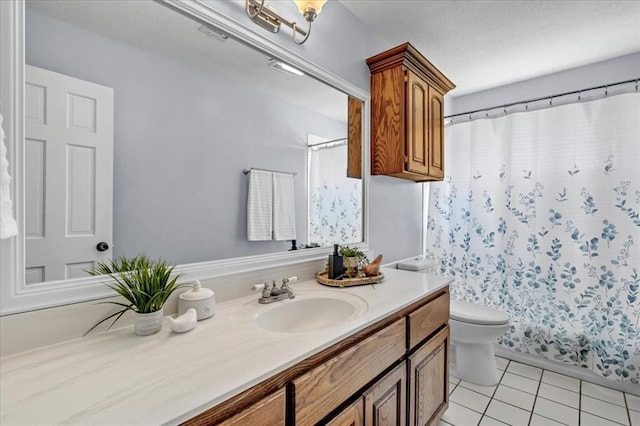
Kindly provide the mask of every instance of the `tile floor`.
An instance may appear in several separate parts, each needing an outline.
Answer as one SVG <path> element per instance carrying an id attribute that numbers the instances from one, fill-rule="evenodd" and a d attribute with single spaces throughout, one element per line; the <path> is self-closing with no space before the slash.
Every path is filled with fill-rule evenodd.
<path id="1" fill-rule="evenodd" d="M 501 376 L 500 382 L 497 386 L 484 387 L 465 382 L 453 377 L 450 378 L 450 400 L 449 407 L 438 426 L 502 426 L 506 425 L 521 426 L 553 426 L 557 425 L 586 426 L 640 426 L 640 397 L 513 361 L 498 357 L 497 361 Z"/>

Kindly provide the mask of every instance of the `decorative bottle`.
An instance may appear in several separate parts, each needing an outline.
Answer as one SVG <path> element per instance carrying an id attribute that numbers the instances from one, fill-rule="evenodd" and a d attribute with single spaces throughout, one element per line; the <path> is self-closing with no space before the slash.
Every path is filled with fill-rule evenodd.
<path id="1" fill-rule="evenodd" d="M 328 279 L 336 279 L 341 276 L 344 272 L 343 262 L 343 258 L 338 252 L 339 245 L 334 243 L 334 253 L 331 255 L 329 255 L 328 268 Z"/>

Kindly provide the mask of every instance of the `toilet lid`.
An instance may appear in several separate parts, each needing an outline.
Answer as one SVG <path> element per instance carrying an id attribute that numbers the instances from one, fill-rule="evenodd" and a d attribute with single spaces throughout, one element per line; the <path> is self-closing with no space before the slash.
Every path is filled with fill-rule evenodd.
<path id="1" fill-rule="evenodd" d="M 450 305 L 450 318 L 462 322 L 484 325 L 501 325 L 509 323 L 509 316 L 505 313 L 496 309 L 473 303 L 455 300 L 451 300 Z"/>

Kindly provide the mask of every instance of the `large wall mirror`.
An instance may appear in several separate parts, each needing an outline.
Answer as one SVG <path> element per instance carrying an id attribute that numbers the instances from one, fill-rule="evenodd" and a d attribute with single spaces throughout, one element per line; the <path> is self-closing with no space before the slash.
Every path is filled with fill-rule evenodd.
<path id="1" fill-rule="evenodd" d="M 25 85 L 24 90 L 24 291 L 77 287 L 68 298 L 73 301 L 99 297 L 103 290 L 86 272 L 99 260 L 144 253 L 155 258 L 163 258 L 187 272 L 199 271 L 203 277 L 222 264 L 225 273 L 234 272 L 234 265 L 263 266 L 294 259 L 321 258 L 332 243 L 363 244 L 366 236 L 364 130 L 367 94 L 222 17 L 203 3 L 164 1 L 27 1 L 24 12 Z M 273 236 L 252 242 L 248 236 L 247 197 L 252 168 L 292 177 L 292 189 L 295 238 Z"/>

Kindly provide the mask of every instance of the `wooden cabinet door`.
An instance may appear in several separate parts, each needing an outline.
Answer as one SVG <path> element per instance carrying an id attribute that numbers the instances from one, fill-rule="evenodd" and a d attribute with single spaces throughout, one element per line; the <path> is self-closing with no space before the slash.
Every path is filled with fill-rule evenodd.
<path id="1" fill-rule="evenodd" d="M 285 389 L 283 388 L 234 416 L 221 423 L 220 426 L 241 426 L 245 425 L 258 426 L 285 426 Z"/>
<path id="2" fill-rule="evenodd" d="M 356 401 L 348 407 L 346 408 L 330 421 L 327 424 L 327 426 L 364 426 L 364 401 L 362 397 Z"/>
<path id="3" fill-rule="evenodd" d="M 406 170 L 410 172 L 421 174 L 426 176 L 429 172 L 429 129 L 428 124 L 429 86 L 417 75 L 409 70 L 407 70 L 406 123 Z"/>
<path id="4" fill-rule="evenodd" d="M 444 179 L 444 96 L 433 87 L 428 87 L 428 116 L 429 120 L 428 125 L 428 175 L 432 178 L 441 180 Z"/>
<path id="5" fill-rule="evenodd" d="M 448 406 L 449 383 L 448 379 L 449 343 L 449 326 L 447 326 L 430 339 L 411 356 L 408 361 L 409 371 L 409 426 L 435 425 L 446 410 Z"/>
<path id="6" fill-rule="evenodd" d="M 381 379 L 368 390 L 364 395 L 364 402 L 365 426 L 404 426 L 406 423 L 406 364 L 404 362 L 397 367 Z"/>

